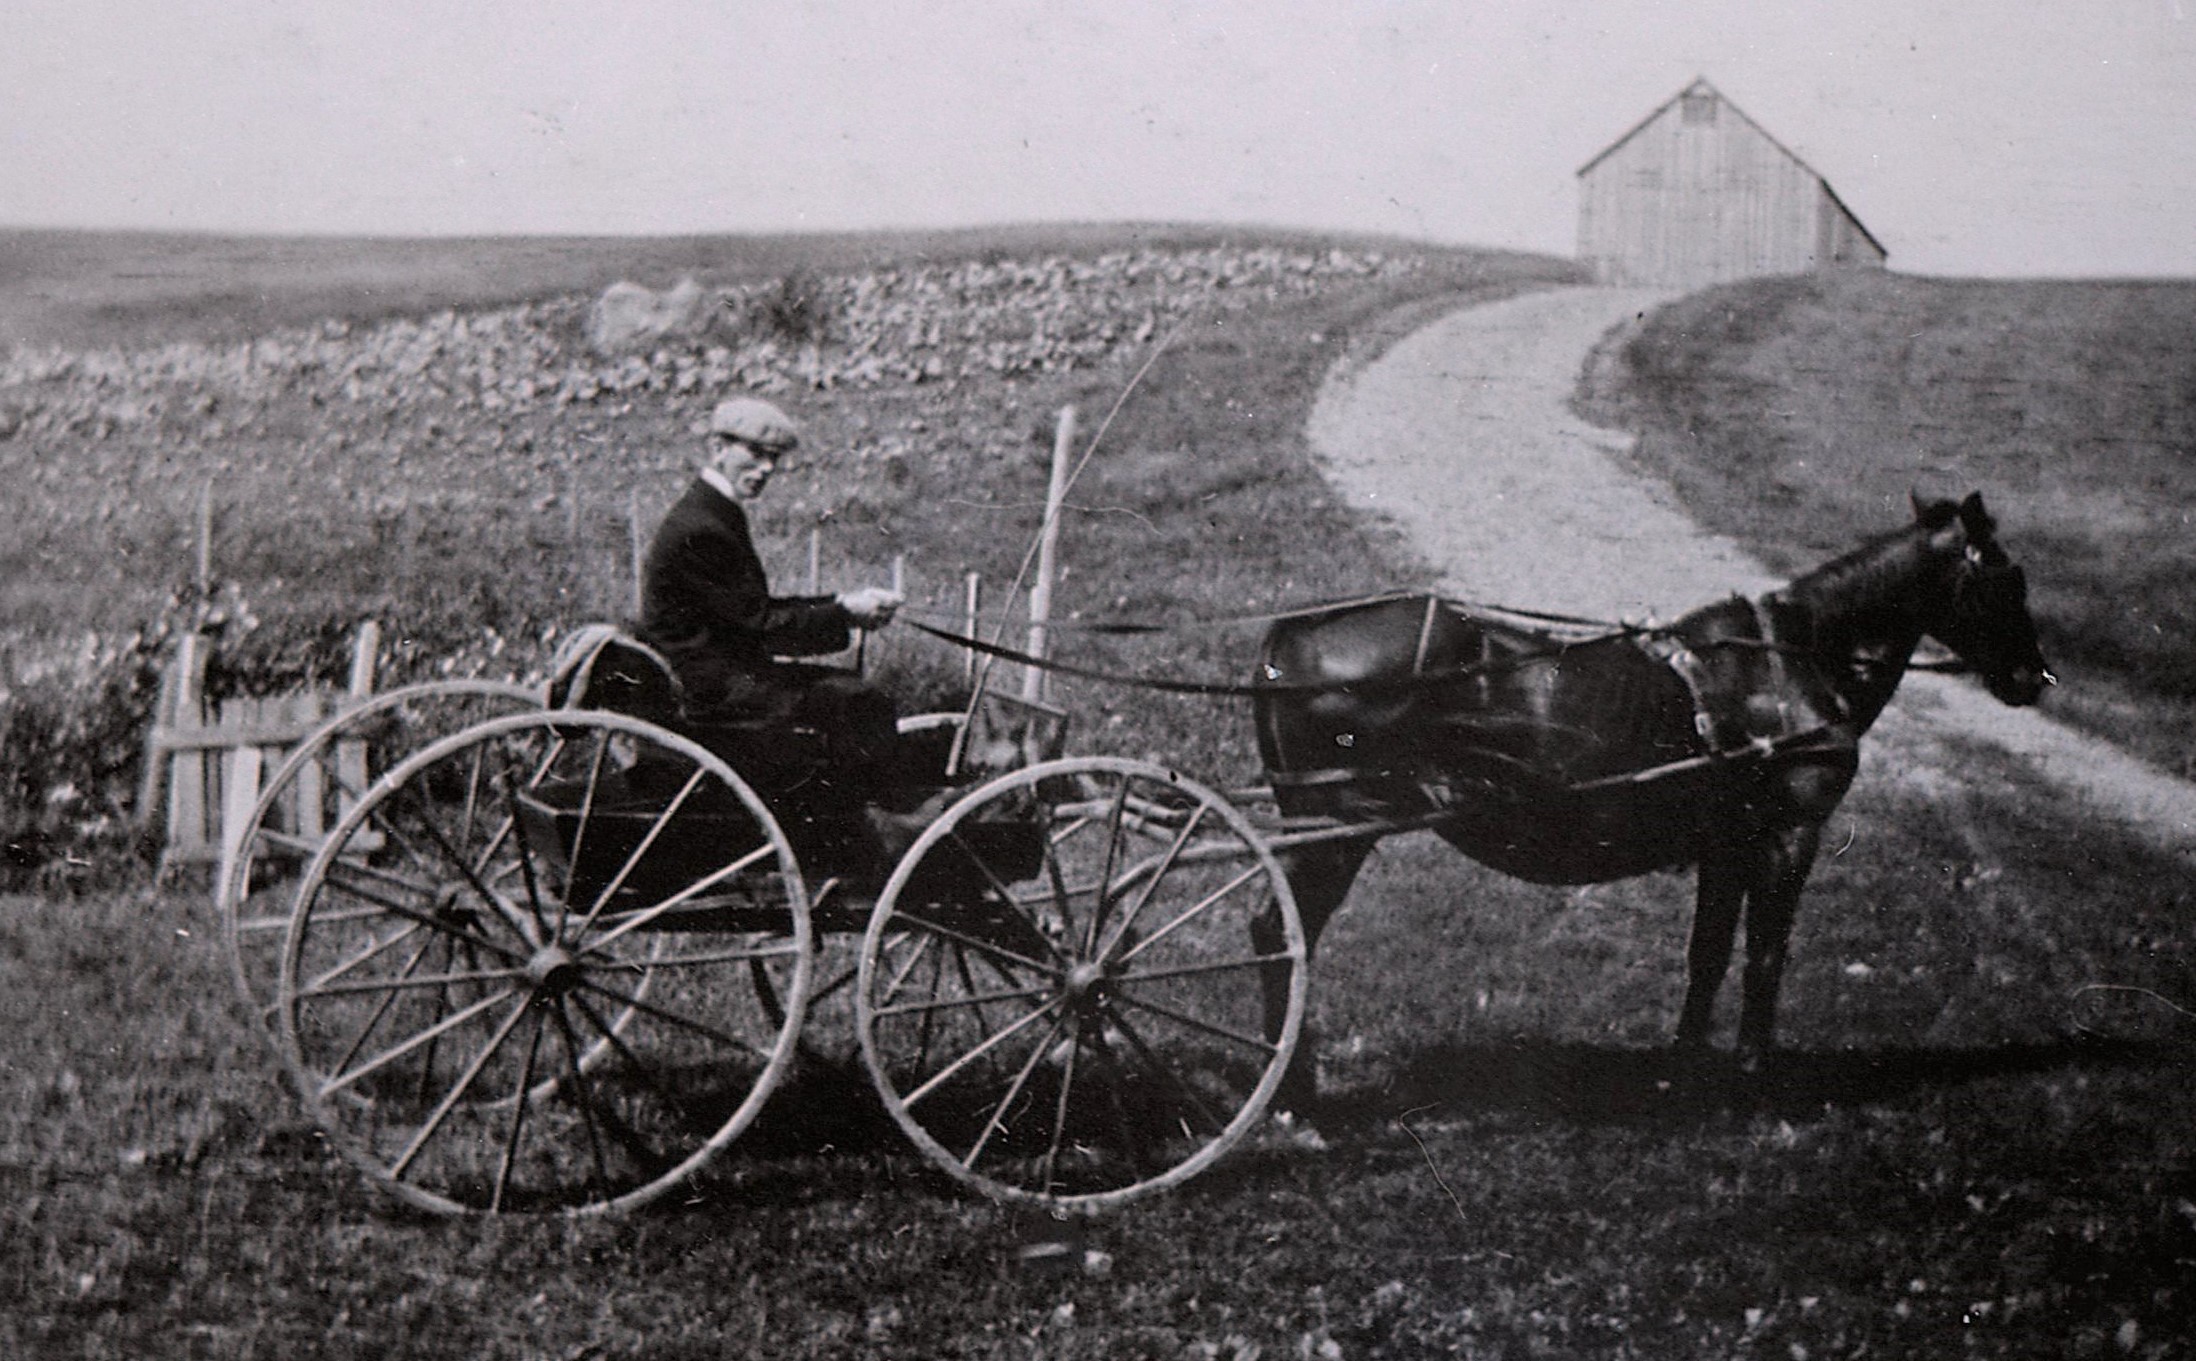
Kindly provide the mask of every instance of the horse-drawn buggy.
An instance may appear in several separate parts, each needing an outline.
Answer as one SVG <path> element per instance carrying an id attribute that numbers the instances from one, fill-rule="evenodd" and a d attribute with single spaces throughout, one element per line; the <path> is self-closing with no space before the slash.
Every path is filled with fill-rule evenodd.
<path id="1" fill-rule="evenodd" d="M 921 835 L 889 862 L 829 794 L 803 789 L 802 732 L 732 733 L 696 728 L 663 704 L 671 676 L 643 645 L 599 634 L 549 691 L 462 681 L 394 691 L 324 726 L 273 775 L 221 884 L 238 982 L 267 1028 L 295 1089 L 335 1146 L 398 1197 L 438 1211 L 626 1209 L 664 1194 L 748 1129 L 804 1049 L 864 1063 L 884 1106 L 922 1152 L 959 1180 L 998 1198 L 1092 1210 L 1180 1182 L 1214 1161 L 1258 1122 L 1291 1057 L 1303 1004 L 1305 952 L 1280 864 L 1246 814 L 1218 792 L 1146 761 L 1057 755 L 1062 719 L 1046 708 L 991 695 L 962 712 L 903 720 L 896 795 L 923 814 Z M 1280 904 L 1281 943 L 1254 950 L 1248 924 Z M 1288 998 L 1288 1025 L 1269 1038 L 1261 998 L 1277 985 Z"/>
<path id="2" fill-rule="evenodd" d="M 1273 615 L 1250 683 L 1171 686 L 1250 698 L 1270 786 L 1230 795 L 1145 760 L 1059 756 L 1059 715 L 995 698 L 904 724 L 897 793 L 922 826 L 904 853 L 883 861 L 821 786 L 805 786 L 798 734 L 703 732 L 680 718 L 661 662 L 630 640 L 602 636 L 545 691 L 464 681 L 393 692 L 331 721 L 276 772 L 221 879 L 238 979 L 306 1106 L 342 1153 L 399 1197 L 441 1211 L 624 1209 L 663 1195 L 750 1128 L 803 1049 L 861 1059 L 884 1107 L 921 1152 L 951 1176 L 994 1197 L 1064 1209 L 1103 1209 L 1186 1180 L 1245 1138 L 1304 1066 L 1297 1064 L 1311 945 L 1380 837 L 1424 827 L 1497 870 L 1545 882 L 1584 882 L 1697 863 L 1701 876 L 1680 1041 L 1703 1042 L 1741 911 L 1749 923 L 1743 1046 L 1767 1048 L 1790 920 L 1823 823 L 1852 780 L 1857 746 L 1927 635 L 1945 643 L 2009 703 L 2031 703 L 2047 681 L 2020 579 L 1976 498 L 1916 507 L 1916 520 L 1754 602 L 1733 597 L 1666 625 L 1540 626 L 1427 595 L 1390 596 Z"/>

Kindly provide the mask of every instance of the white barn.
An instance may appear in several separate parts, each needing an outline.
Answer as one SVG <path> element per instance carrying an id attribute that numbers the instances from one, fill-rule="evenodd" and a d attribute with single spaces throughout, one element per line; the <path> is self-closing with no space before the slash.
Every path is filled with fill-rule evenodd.
<path id="1" fill-rule="evenodd" d="M 1578 255 L 1602 284 L 1694 287 L 1759 275 L 1883 267 L 1887 252 L 1820 176 L 1708 83 L 1698 78 L 1577 171 L 1581 188 Z"/>

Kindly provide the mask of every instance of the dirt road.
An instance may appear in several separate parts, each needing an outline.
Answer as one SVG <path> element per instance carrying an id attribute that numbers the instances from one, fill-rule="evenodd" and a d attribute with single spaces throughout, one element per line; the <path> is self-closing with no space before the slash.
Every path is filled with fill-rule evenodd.
<path id="1" fill-rule="evenodd" d="M 1632 322 L 1668 296 L 1644 291 L 1579 288 L 1547 291 L 1460 310 L 1412 335 L 1374 362 L 1330 378 L 1311 415 L 1309 437 L 1332 482 L 1352 505 L 1388 515 L 1440 574 L 1443 591 L 1464 598 L 1607 619 L 1669 618 L 1724 594 L 1765 590 L 1775 581 L 1735 544 L 1694 526 L 1663 486 L 1622 466 L 1630 435 L 1586 424 L 1569 402 L 1588 352 L 1612 328 Z M 2196 785 L 2176 779 L 2030 710 L 2006 710 L 1969 681 L 1918 674 L 1910 677 L 1874 735 L 1890 759 L 1864 763 L 1864 776 L 1934 783 L 1935 755 L 1954 737 L 1978 738 L 2017 755 L 2045 776 L 2075 790 L 2099 815 L 2121 819 L 2196 862 Z"/>

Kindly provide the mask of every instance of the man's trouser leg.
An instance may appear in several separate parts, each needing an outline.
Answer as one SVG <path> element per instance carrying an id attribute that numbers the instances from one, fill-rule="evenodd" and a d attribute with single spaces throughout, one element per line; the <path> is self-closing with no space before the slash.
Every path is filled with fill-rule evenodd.
<path id="1" fill-rule="evenodd" d="M 897 744 L 897 709 L 889 696 L 855 676 L 829 672 L 805 679 L 793 714 L 796 723 L 815 728 L 825 736 L 828 755 L 822 778 L 848 805 L 875 802 L 882 796 Z"/>

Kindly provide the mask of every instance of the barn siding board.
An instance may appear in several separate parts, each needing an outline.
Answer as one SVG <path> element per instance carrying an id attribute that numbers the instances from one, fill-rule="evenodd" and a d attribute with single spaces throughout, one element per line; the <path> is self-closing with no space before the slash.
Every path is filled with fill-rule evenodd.
<path id="1" fill-rule="evenodd" d="M 1580 170 L 1579 256 L 1603 283 L 1692 287 L 1763 274 L 1883 265 L 1886 253 L 1821 178 L 1703 80 L 1686 88 Z"/>

